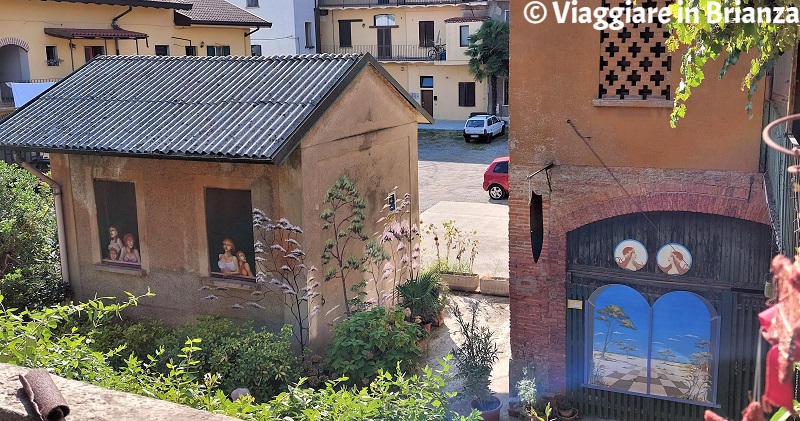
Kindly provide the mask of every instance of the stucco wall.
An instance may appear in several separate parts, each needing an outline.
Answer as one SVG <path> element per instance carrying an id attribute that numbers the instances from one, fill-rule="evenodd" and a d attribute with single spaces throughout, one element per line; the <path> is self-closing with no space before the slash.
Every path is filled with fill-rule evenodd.
<path id="1" fill-rule="evenodd" d="M 71 282 L 77 300 L 87 300 L 97 295 L 123 297 L 125 290 L 139 295 L 149 288 L 156 293 L 156 297 L 143 300 L 132 313 L 145 316 L 156 316 L 170 323 L 182 322 L 200 314 L 218 314 L 237 319 L 252 319 L 275 328 L 283 324 L 283 305 L 268 305 L 266 310 L 253 309 L 231 310 L 232 300 L 201 301 L 210 291 L 199 291 L 202 280 L 208 277 L 213 262 L 209 262 L 208 248 L 221 249 L 218 244 L 207 245 L 205 213 L 205 188 L 247 189 L 251 191 L 253 206 L 273 215 L 279 213 L 274 203 L 299 201 L 294 191 L 284 189 L 281 180 L 298 178 L 300 169 L 296 157 L 280 168 L 264 165 L 51 154 L 53 178 L 64 187 L 65 221 L 68 235 Z M 133 182 L 135 186 L 142 271 L 112 268 L 101 264 L 101 249 L 93 183 L 95 179 Z M 228 293 L 245 299 L 251 291 L 231 289 Z M 300 215 L 283 215 L 296 221 Z"/>
<path id="2" fill-rule="evenodd" d="M 4 13 L 3 23 L 0 27 L 0 38 L 9 36 L 19 38 L 29 44 L 28 60 L 30 64 L 30 78 L 37 79 L 62 78 L 72 71 L 72 60 L 70 56 L 69 40 L 50 36 L 44 33 L 44 28 L 76 28 L 109 29 L 113 18 L 127 10 L 126 6 L 119 6 L 61 2 L 20 2 L 9 0 L 0 0 L 0 7 Z M 250 30 L 245 27 L 212 26 L 178 27 L 174 26 L 174 10 L 135 7 L 117 22 L 124 29 L 148 34 L 149 40 L 138 40 L 138 55 L 155 54 L 155 45 L 170 45 L 170 55 L 184 55 L 187 41 L 172 38 L 172 36 L 190 39 L 201 57 L 206 55 L 205 48 L 200 47 L 201 41 L 206 45 L 230 45 L 232 55 L 250 55 L 249 40 L 242 35 Z M 116 54 L 115 40 L 87 39 L 74 39 L 75 48 L 72 52 L 76 69 L 85 63 L 84 46 L 104 46 L 107 54 Z M 118 40 L 120 55 L 137 55 L 137 40 Z M 47 66 L 45 48 L 49 45 L 57 46 L 59 58 L 63 60 L 59 66 Z"/>
<path id="3" fill-rule="evenodd" d="M 335 105 L 309 133 L 302 143 L 301 148 L 304 165 L 302 192 L 306 249 L 310 257 L 319 262 L 325 239 L 332 237 L 331 230 L 322 231 L 321 211 L 325 208 L 323 201 L 326 193 L 340 175 L 345 174 L 354 180 L 367 206 L 363 232 L 372 238 L 383 229 L 383 224 L 378 222 L 387 195 L 395 191 L 399 200 L 406 192 L 411 195 L 410 221 L 419 220 L 417 164 L 417 128 L 415 113 L 405 101 L 387 101 L 396 92 L 373 69 L 367 68 Z M 327 343 L 332 337 L 331 327 L 344 313 L 344 302 L 342 298 L 340 281 L 332 280 L 321 285 L 320 291 L 325 299 L 318 316 L 312 322 L 311 338 L 318 343 Z M 362 257 L 364 243 L 356 242 L 349 245 L 349 253 Z M 369 294 L 367 299 L 376 299 L 375 285 L 370 283 L 365 290 Z M 318 278 L 322 282 L 325 267 L 318 263 Z M 391 293 L 391 288 L 384 284 L 379 287 Z M 322 235 L 308 236 L 309 232 L 318 232 Z M 348 286 L 348 297 L 353 298 Z M 352 279 L 360 282 L 356 275 Z M 360 108 L 363 112 L 353 113 Z"/>

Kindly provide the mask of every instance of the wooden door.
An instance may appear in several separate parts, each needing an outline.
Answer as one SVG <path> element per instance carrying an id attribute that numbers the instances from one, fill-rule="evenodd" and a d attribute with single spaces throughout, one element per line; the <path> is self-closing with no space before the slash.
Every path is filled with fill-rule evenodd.
<path id="1" fill-rule="evenodd" d="M 421 90 L 421 105 L 432 117 L 433 113 L 433 90 Z"/>
<path id="2" fill-rule="evenodd" d="M 379 59 L 387 59 L 391 58 L 392 54 L 391 28 L 377 28 L 377 34 L 378 56 Z"/>

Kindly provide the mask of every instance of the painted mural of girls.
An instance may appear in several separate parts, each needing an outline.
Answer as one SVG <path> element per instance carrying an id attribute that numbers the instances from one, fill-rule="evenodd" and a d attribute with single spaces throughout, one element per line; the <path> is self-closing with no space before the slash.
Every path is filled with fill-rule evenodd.
<path id="1" fill-rule="evenodd" d="M 240 270 L 239 273 L 243 276 L 252 277 L 254 276 L 249 264 L 246 259 L 245 253 L 242 251 L 237 251 L 236 255 L 239 261 L 239 266 Z"/>
<path id="2" fill-rule="evenodd" d="M 630 239 L 627 239 L 620 242 L 615 248 L 614 257 L 616 262 L 620 268 L 633 271 L 637 271 L 643 268 L 646 264 L 648 258 L 648 254 L 643 244 L 638 241 Z"/>
<path id="3" fill-rule="evenodd" d="M 109 254 L 110 256 L 112 250 L 115 249 L 117 257 L 109 257 L 113 260 L 118 260 L 121 252 L 124 246 L 122 239 L 119 238 L 119 232 L 116 226 L 111 225 L 109 228 L 110 242 L 108 246 Z"/>
<path id="4" fill-rule="evenodd" d="M 239 265 L 239 260 L 235 255 L 236 251 L 235 244 L 231 238 L 225 238 L 222 242 L 224 253 L 219 254 L 219 260 L 218 265 L 222 273 L 226 275 L 233 275 L 238 274 L 240 270 Z"/>
<path id="5" fill-rule="evenodd" d="M 690 269 L 692 261 L 692 257 L 689 251 L 683 245 L 676 243 L 670 243 L 663 246 L 659 251 L 657 255 L 657 263 L 662 272 L 672 275 L 683 275 Z"/>
<path id="6" fill-rule="evenodd" d="M 125 246 L 123 247 L 121 255 L 121 260 L 126 263 L 140 264 L 140 255 L 138 251 L 135 246 L 135 237 L 130 233 L 126 233 L 123 238 Z"/>

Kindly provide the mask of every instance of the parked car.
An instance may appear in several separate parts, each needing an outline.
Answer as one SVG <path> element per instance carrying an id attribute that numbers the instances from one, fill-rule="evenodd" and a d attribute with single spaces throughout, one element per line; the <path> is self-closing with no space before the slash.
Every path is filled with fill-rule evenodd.
<path id="1" fill-rule="evenodd" d="M 463 133 L 465 141 L 468 142 L 472 139 L 478 140 L 482 139 L 489 143 L 494 136 L 505 134 L 505 122 L 493 115 L 483 114 L 472 116 L 466 121 Z"/>
<path id="2" fill-rule="evenodd" d="M 490 199 L 499 200 L 508 196 L 509 192 L 509 180 L 508 176 L 509 160 L 509 156 L 497 158 L 489 165 L 484 174 L 483 189 L 488 191 Z"/>

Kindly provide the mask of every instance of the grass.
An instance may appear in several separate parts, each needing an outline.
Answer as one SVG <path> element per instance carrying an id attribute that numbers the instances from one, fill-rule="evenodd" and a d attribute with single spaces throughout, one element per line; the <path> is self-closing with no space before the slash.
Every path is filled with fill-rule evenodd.
<path id="1" fill-rule="evenodd" d="M 484 150 L 490 145 L 482 141 L 477 141 L 471 140 L 469 144 L 465 142 L 461 131 L 424 129 L 418 130 L 418 140 L 419 146 L 439 146 L 456 142 L 465 147 L 478 150 Z M 492 142 L 508 142 L 508 129 L 505 134 L 495 137 Z"/>

